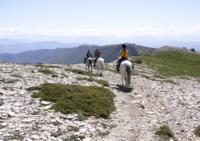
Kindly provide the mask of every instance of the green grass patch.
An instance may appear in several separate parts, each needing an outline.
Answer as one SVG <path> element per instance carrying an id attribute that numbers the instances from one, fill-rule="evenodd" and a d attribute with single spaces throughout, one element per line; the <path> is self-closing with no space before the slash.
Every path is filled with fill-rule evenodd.
<path id="1" fill-rule="evenodd" d="M 90 76 L 96 76 L 93 74 L 89 73 L 86 71 L 78 69 L 71 68 L 69 67 L 70 68 L 65 68 L 65 71 L 69 71 L 74 73 L 77 74 L 85 75 Z"/>
<path id="2" fill-rule="evenodd" d="M 158 74 L 154 74 L 154 77 L 162 79 L 163 79 L 167 78 L 163 76 Z"/>
<path id="3" fill-rule="evenodd" d="M 6 136 L 4 137 L 4 141 L 15 140 L 23 140 L 25 138 L 18 132 L 14 132 L 13 134 L 12 132 L 10 136 Z"/>
<path id="4" fill-rule="evenodd" d="M 155 135 L 157 135 L 161 138 L 165 140 L 169 140 L 171 138 L 175 141 L 176 141 L 176 139 L 174 135 L 174 134 L 169 127 L 170 126 L 165 125 L 163 126 L 161 126 L 155 133 Z"/>
<path id="5" fill-rule="evenodd" d="M 35 65 L 36 67 L 45 68 L 62 68 L 62 67 L 54 65 L 45 65 L 41 63 L 39 63 Z"/>
<path id="6" fill-rule="evenodd" d="M 62 67 L 54 65 L 48 65 L 47 68 L 62 68 Z"/>
<path id="7" fill-rule="evenodd" d="M 53 74 L 55 73 L 51 70 L 47 68 L 41 68 L 37 71 L 42 73 L 45 74 Z"/>
<path id="8" fill-rule="evenodd" d="M 148 79 L 150 79 L 150 76 L 143 74 L 141 74 L 141 77 Z"/>
<path id="9" fill-rule="evenodd" d="M 161 81 L 169 83 L 176 85 L 179 84 L 174 81 L 170 79 L 165 79 Z"/>
<path id="10" fill-rule="evenodd" d="M 152 68 L 157 70 L 161 73 L 160 74 L 166 75 L 177 76 L 184 76 L 184 75 L 197 77 L 200 76 L 200 55 L 194 53 L 181 51 L 177 50 L 168 50 L 164 51 L 160 51 L 150 55 L 140 56 L 139 58 L 143 60 L 141 61 L 148 65 Z"/>
<path id="11" fill-rule="evenodd" d="M 98 83 L 104 86 L 109 87 L 109 82 L 105 80 L 101 80 L 93 78 L 94 77 L 88 77 L 90 78 L 86 77 L 78 77 L 77 80 L 86 80 L 90 82 L 94 82 L 93 81 Z"/>
<path id="12" fill-rule="evenodd" d="M 105 80 L 100 80 L 96 79 L 95 81 L 100 84 L 104 86 L 109 87 L 109 82 Z"/>
<path id="13" fill-rule="evenodd" d="M 41 88 L 38 86 L 32 86 L 34 87 L 30 87 L 25 90 L 29 91 L 39 90 Z"/>
<path id="14" fill-rule="evenodd" d="M 85 116 L 94 116 L 98 118 L 100 117 L 107 118 L 108 118 L 110 114 L 114 109 L 114 104 L 113 100 L 114 94 L 108 89 L 101 87 L 93 86 L 85 87 L 87 86 L 72 85 L 56 84 L 52 84 L 46 83 L 48 84 L 43 84 L 38 87 L 32 87 L 27 89 L 32 90 L 38 90 L 38 92 L 34 92 L 31 97 L 37 98 L 41 98 L 42 100 L 49 101 L 54 103 L 52 107 L 55 111 L 59 111 L 66 114 L 71 113 L 76 113 L 81 114 Z"/>
<path id="15" fill-rule="evenodd" d="M 73 136 L 68 138 L 67 138 L 62 141 L 80 141 L 80 139 L 76 139 L 80 137 Z"/>
<path id="16" fill-rule="evenodd" d="M 21 75 L 17 74 L 13 74 L 10 76 L 18 78 L 23 78 Z"/>
<path id="17" fill-rule="evenodd" d="M 194 134 L 199 137 L 200 137 L 200 126 L 199 126 L 194 130 Z"/>
<path id="18" fill-rule="evenodd" d="M 142 64 L 142 59 L 138 57 L 134 57 L 136 56 L 132 57 L 132 63 L 141 64 Z"/>
<path id="19" fill-rule="evenodd" d="M 47 66 L 41 63 L 37 63 L 39 64 L 35 64 L 34 66 L 42 68 L 45 68 Z"/>

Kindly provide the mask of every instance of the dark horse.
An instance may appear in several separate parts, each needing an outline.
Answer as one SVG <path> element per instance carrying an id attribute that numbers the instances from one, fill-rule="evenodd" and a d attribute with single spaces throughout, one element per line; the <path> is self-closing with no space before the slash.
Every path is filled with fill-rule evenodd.
<path id="1" fill-rule="evenodd" d="M 86 59 L 86 71 L 92 73 L 92 67 L 93 59 L 90 57 Z"/>

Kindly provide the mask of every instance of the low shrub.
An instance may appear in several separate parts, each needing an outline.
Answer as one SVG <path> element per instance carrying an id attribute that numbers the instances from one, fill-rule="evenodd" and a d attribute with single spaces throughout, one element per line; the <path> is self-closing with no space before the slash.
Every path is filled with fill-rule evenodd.
<path id="1" fill-rule="evenodd" d="M 43 84 L 38 87 L 31 87 L 27 89 L 30 90 L 38 90 L 38 92 L 34 92 L 31 97 L 37 98 L 41 98 L 41 100 L 49 101 L 54 103 L 52 107 L 55 111 L 59 111 L 66 114 L 71 113 L 77 113 L 86 116 L 94 116 L 98 118 L 100 117 L 104 118 L 108 118 L 110 114 L 114 109 L 114 104 L 113 100 L 114 94 L 108 89 L 102 87 L 92 86 L 86 86 L 72 85 L 56 84 L 52 84 L 46 83 L 48 84 Z"/>
<path id="2" fill-rule="evenodd" d="M 46 68 L 44 69 L 42 68 L 37 71 L 40 72 L 44 74 L 53 74 L 55 73 L 51 70 Z"/>
<path id="3" fill-rule="evenodd" d="M 171 138 L 175 141 L 176 141 L 176 139 L 174 135 L 174 134 L 169 127 L 170 126 L 165 125 L 163 126 L 162 126 L 157 130 L 155 134 L 159 136 L 159 137 L 165 139 L 163 140 L 167 140 Z"/>

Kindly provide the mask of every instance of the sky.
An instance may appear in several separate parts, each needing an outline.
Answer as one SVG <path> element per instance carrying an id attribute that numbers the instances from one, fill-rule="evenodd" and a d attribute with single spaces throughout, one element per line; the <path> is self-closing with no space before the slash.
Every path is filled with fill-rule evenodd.
<path id="1" fill-rule="evenodd" d="M 100 37 L 114 42 L 115 40 L 124 41 L 134 39 L 154 39 L 198 41 L 200 40 L 200 0 L 0 0 L 0 38 L 17 38 L 38 40 L 41 39 L 57 40 L 76 41 L 78 42 L 96 40 Z"/>

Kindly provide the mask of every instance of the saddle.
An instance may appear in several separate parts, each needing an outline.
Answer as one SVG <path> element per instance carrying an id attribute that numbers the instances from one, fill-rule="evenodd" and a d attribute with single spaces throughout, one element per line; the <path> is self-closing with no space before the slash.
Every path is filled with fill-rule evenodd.
<path id="1" fill-rule="evenodd" d="M 128 60 L 128 58 L 119 58 L 117 62 L 117 64 L 116 66 L 118 73 L 119 71 L 120 66 L 123 61 Z"/>

